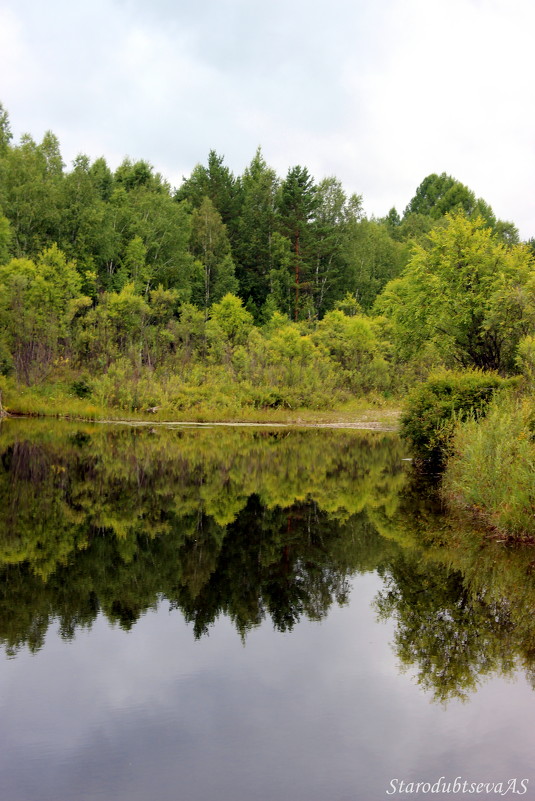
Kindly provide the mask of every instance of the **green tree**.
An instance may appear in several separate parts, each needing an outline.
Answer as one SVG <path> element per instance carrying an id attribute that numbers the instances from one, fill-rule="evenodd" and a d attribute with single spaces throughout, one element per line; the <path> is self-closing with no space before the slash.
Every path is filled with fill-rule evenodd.
<path id="1" fill-rule="evenodd" d="M 199 164 L 195 166 L 189 178 L 184 181 L 175 194 L 176 200 L 180 201 L 187 200 L 194 208 L 198 208 L 204 203 L 204 198 L 208 197 L 232 236 L 237 223 L 241 202 L 241 186 L 232 173 L 223 163 L 224 157 L 217 154 L 215 150 L 210 150 L 207 168 Z"/>
<path id="2" fill-rule="evenodd" d="M 372 320 L 362 314 L 347 316 L 339 309 L 327 313 L 318 325 L 313 335 L 313 341 L 324 348 L 333 360 L 338 363 L 344 372 L 347 383 L 352 391 L 361 393 L 375 389 L 386 389 L 390 382 L 389 367 L 381 351 L 381 346 Z"/>
<path id="3" fill-rule="evenodd" d="M 125 158 L 115 172 L 114 177 L 114 182 L 115 186 L 122 187 L 128 192 L 143 187 L 151 191 L 158 192 L 169 192 L 169 186 L 159 173 L 155 173 L 153 167 L 147 161 L 141 160 L 133 163 L 129 158 Z"/>
<path id="4" fill-rule="evenodd" d="M 124 350 L 129 346 L 140 346 L 145 326 L 150 313 L 149 307 L 145 300 L 137 294 L 133 283 L 129 283 L 118 293 L 108 293 L 106 300 L 107 312 L 115 330 L 116 339 L 120 349 Z"/>
<path id="5" fill-rule="evenodd" d="M 415 195 L 411 200 L 405 210 L 403 222 L 400 230 L 405 237 L 414 225 L 411 221 L 414 215 L 418 217 L 427 217 L 437 221 L 447 214 L 463 214 L 471 219 L 482 218 L 485 222 L 501 240 L 507 244 L 517 244 L 519 240 L 517 230 L 513 224 L 497 220 L 490 205 L 480 198 L 476 198 L 475 193 L 463 184 L 445 173 L 439 175 L 433 173 L 424 179 L 417 189 Z"/>
<path id="6" fill-rule="evenodd" d="M 0 214 L 0 265 L 4 264 L 9 260 L 10 248 L 12 234 L 10 224 L 8 219 Z"/>
<path id="7" fill-rule="evenodd" d="M 230 245 L 225 227 L 220 215 L 209 198 L 205 197 L 198 209 L 194 211 L 192 218 L 191 247 L 192 252 L 201 266 L 202 272 L 202 292 L 198 292 L 195 298 L 206 311 L 212 303 L 216 302 L 229 292 L 236 291 L 238 287 L 237 281 L 234 276 L 234 266 L 231 255 Z"/>
<path id="8" fill-rule="evenodd" d="M 76 314 L 90 304 L 90 300 L 81 294 L 81 280 L 74 263 L 67 261 L 64 255 L 55 245 L 40 254 L 35 262 L 27 259 L 15 259 L 0 267 L 0 331 L 3 331 L 14 360 L 18 377 L 28 382 L 47 369 L 50 363 L 68 343 L 71 331 L 70 326 Z"/>
<path id="9" fill-rule="evenodd" d="M 147 292 L 150 284 L 149 272 L 146 263 L 147 250 L 140 236 L 135 236 L 127 245 L 124 253 L 123 262 L 118 274 L 118 279 L 123 288 L 127 283 L 132 282 L 135 288 L 138 293 Z"/>
<path id="10" fill-rule="evenodd" d="M 8 113 L 1 102 L 0 105 L 0 157 L 6 154 L 12 139 L 12 135 Z"/>
<path id="11" fill-rule="evenodd" d="M 312 223 L 318 204 L 318 198 L 314 182 L 306 167 L 297 166 L 289 169 L 286 178 L 281 184 L 278 201 L 279 222 L 280 230 L 291 242 L 293 254 L 294 294 L 295 292 L 293 315 L 295 320 L 299 319 L 303 304 L 303 296 L 310 295 L 311 287 L 309 279 L 312 237 Z"/>
<path id="12" fill-rule="evenodd" d="M 22 136 L 19 146 L 7 148 L 0 162 L 2 185 L 0 199 L 4 213 L 10 222 L 12 229 L 12 248 L 16 257 L 35 256 L 40 251 L 60 239 L 62 169 L 63 165 L 56 136 L 47 131 L 40 146 L 28 135 Z"/>
<path id="13" fill-rule="evenodd" d="M 102 200 L 109 201 L 113 188 L 113 174 L 103 157 L 94 160 L 96 161 L 90 167 L 89 172 L 95 186 Z"/>
<path id="14" fill-rule="evenodd" d="M 350 278 L 351 267 L 348 259 L 349 251 L 347 245 L 357 224 L 362 216 L 362 197 L 354 195 L 348 199 L 339 180 L 332 176 L 321 181 L 316 188 L 316 207 L 314 215 L 311 267 L 311 279 L 314 308 L 317 316 L 321 316 L 334 305 L 335 301 L 341 299 L 346 292 Z"/>
<path id="15" fill-rule="evenodd" d="M 91 165 L 90 158 L 80 153 L 73 162 L 73 169 L 65 175 L 61 185 L 60 203 L 61 207 L 60 236 L 58 243 L 69 258 L 75 258 L 81 275 L 88 271 L 95 271 L 105 275 L 105 266 L 112 262 L 119 245 L 119 238 L 112 226 L 112 217 L 106 200 L 102 195 L 101 179 L 103 172 L 99 177 L 99 172 L 105 168 L 105 161 L 99 166 Z"/>
<path id="16" fill-rule="evenodd" d="M 237 222 L 237 234 L 233 251 L 236 261 L 236 274 L 239 281 L 240 293 L 244 299 L 250 298 L 258 311 L 265 302 L 270 289 L 269 276 L 274 266 L 273 255 L 273 237 L 276 226 L 276 199 L 279 182 L 274 170 L 268 167 L 259 147 L 254 158 L 245 170 L 241 180 L 243 199 L 239 218 Z"/>
<path id="17" fill-rule="evenodd" d="M 432 343 L 446 364 L 478 367 L 503 372 L 514 368 L 514 354 L 521 334 L 523 309 L 504 304 L 503 298 L 518 291 L 519 286 L 532 286 L 534 262 L 527 248 L 517 245 L 509 248 L 503 245 L 480 218 L 473 222 L 462 215 L 448 216 L 445 226 L 434 229 L 429 235 L 427 245 L 417 245 L 402 275 L 388 284 L 375 307 L 392 321 L 394 341 L 401 359 L 411 358 L 428 343 Z"/>
<path id="18" fill-rule="evenodd" d="M 293 316 L 295 309 L 295 286 L 292 274 L 293 258 L 289 239 L 276 231 L 272 236 L 271 245 L 272 267 L 269 274 L 269 282 L 270 290 L 262 310 L 262 320 L 267 323 L 275 311 L 281 312 L 289 318 Z"/>
<path id="19" fill-rule="evenodd" d="M 99 270 L 103 287 L 118 288 L 116 273 L 130 257 L 126 254 L 133 240 L 140 239 L 146 251 L 143 270 L 143 280 L 145 289 L 155 288 L 160 283 L 164 288 L 178 290 L 184 300 L 189 299 L 193 269 L 193 260 L 189 251 L 189 242 L 191 230 L 191 214 L 186 204 L 178 204 L 173 200 L 168 187 L 151 179 L 146 183 L 134 184 L 130 190 L 120 183 L 113 189 L 107 209 L 116 241 L 113 257 Z"/>
<path id="20" fill-rule="evenodd" d="M 390 235 L 396 240 L 399 236 L 399 229 L 401 222 L 401 218 L 395 207 L 392 207 L 386 216 L 382 221 L 386 226 Z"/>
<path id="21" fill-rule="evenodd" d="M 344 241 L 345 257 L 348 265 L 345 286 L 353 294 L 364 309 L 370 309 L 378 295 L 389 281 L 400 273 L 408 258 L 408 249 L 406 245 L 391 237 L 387 225 L 374 220 L 363 219 L 353 223 L 349 229 Z"/>
<path id="22" fill-rule="evenodd" d="M 420 214 L 438 219 L 446 214 L 460 211 L 469 216 L 476 210 L 476 199 L 474 193 L 458 181 L 445 173 L 440 174 L 429 174 L 418 187 L 414 196 L 405 209 L 404 216 L 411 214 Z"/>
<path id="23" fill-rule="evenodd" d="M 206 327 L 207 338 L 211 341 L 213 351 L 218 351 L 221 346 L 225 347 L 228 351 L 239 345 L 245 345 L 249 333 L 253 325 L 253 317 L 243 306 L 241 299 L 229 293 L 224 296 L 219 302 L 213 304 L 210 310 L 210 317 Z"/>

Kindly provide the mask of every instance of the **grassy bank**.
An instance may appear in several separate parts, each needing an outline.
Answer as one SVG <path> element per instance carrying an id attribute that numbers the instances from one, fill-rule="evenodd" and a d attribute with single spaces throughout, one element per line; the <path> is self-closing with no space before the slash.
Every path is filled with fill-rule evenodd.
<path id="1" fill-rule="evenodd" d="M 497 396 L 490 406 L 486 417 L 481 420 L 472 419 L 457 425 L 453 442 L 453 452 L 448 461 L 443 480 L 443 493 L 450 508 L 467 510 L 473 514 L 499 537 L 511 537 L 535 542 L 535 401 L 532 394 L 521 398 L 511 393 Z"/>
<path id="2" fill-rule="evenodd" d="M 106 420 L 114 421 L 123 420 L 158 423 L 169 422 L 233 422 L 308 425 L 366 425 L 392 429 L 396 427 L 399 414 L 398 405 L 379 396 L 372 396 L 333 403 L 331 408 L 310 409 L 305 406 L 269 408 L 259 407 L 247 402 L 230 387 L 226 397 L 222 396 L 220 388 L 214 402 L 193 396 L 190 403 L 184 404 L 179 408 L 171 403 L 144 406 L 134 409 L 131 403 L 102 403 L 91 394 L 83 399 L 76 396 L 76 382 L 65 378 L 27 387 L 2 378 L 0 384 L 5 409 L 12 415 L 41 416 L 101 421 Z"/>

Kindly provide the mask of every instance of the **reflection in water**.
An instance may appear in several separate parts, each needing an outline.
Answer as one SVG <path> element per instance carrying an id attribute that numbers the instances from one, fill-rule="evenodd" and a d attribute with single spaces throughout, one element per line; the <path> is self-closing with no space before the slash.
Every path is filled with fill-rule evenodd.
<path id="1" fill-rule="evenodd" d="M 91 626 L 100 611 L 126 630 L 164 597 L 192 624 L 195 637 L 202 637 L 221 614 L 231 619 L 241 637 L 268 616 L 279 631 L 290 631 L 302 616 L 315 620 L 323 618 L 333 603 L 344 604 L 352 575 L 376 570 L 385 583 L 375 602 L 380 617 L 396 619 L 395 649 L 402 664 L 416 667 L 420 684 L 440 700 L 466 696 L 484 675 L 510 672 L 520 663 L 533 678 L 535 649 L 533 550 L 505 548 L 499 543 L 482 544 L 481 536 L 465 525 L 460 529 L 447 522 L 413 484 L 403 467 L 401 446 L 395 436 L 338 431 L 146 429 L 9 421 L 0 427 L 0 639 L 11 656 L 24 645 L 37 652 L 52 620 L 58 619 L 62 638 L 71 639 L 79 628 Z"/>
<path id="2" fill-rule="evenodd" d="M 386 584 L 376 600 L 376 607 L 382 618 L 394 617 L 397 624 L 395 647 L 400 663 L 406 667 L 416 666 L 419 685 L 433 692 L 435 700 L 446 701 L 455 696 L 465 700 L 483 678 L 493 674 L 508 675 L 519 665 L 524 669 L 531 684 L 535 689 L 535 583 L 533 579 L 535 552 L 532 547 L 508 546 L 487 537 L 468 520 L 450 520 L 441 513 L 434 488 L 424 486 L 412 476 L 398 497 L 396 511 L 387 519 L 374 516 L 378 532 L 403 544 L 403 552 L 385 568 L 378 568 Z"/>

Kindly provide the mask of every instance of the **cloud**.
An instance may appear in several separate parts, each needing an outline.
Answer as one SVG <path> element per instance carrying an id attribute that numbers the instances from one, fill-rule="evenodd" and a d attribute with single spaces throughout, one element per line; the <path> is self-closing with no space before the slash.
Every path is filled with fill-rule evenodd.
<path id="1" fill-rule="evenodd" d="M 535 116 L 530 100 L 534 87 L 530 40 L 535 21 L 535 8 L 529 0 L 387 0 L 383 2 L 332 0 L 328 7 L 319 0 L 274 0 L 269 4 L 255 0 L 205 0 L 196 4 L 157 0 L 149 5 L 139 0 L 98 0 L 90 7 L 54 0 L 44 5 L 32 0 L 5 0 L 0 15 L 0 69 L 4 77 L 1 98 L 10 113 L 14 132 L 30 131 L 37 139 L 49 127 L 59 136 L 68 163 L 80 150 L 94 157 L 105 155 L 114 167 L 125 156 L 148 159 L 175 184 L 214 147 L 236 173 L 242 171 L 260 144 L 268 160 L 282 175 L 293 164 L 306 164 L 317 179 L 335 173 L 350 192 L 363 193 L 367 213 L 384 214 L 395 204 L 401 211 L 429 172 L 449 172 L 487 200 L 500 217 L 516 221 L 525 237 L 535 235 L 535 201 L 531 200 L 535 169 L 532 144 Z"/>

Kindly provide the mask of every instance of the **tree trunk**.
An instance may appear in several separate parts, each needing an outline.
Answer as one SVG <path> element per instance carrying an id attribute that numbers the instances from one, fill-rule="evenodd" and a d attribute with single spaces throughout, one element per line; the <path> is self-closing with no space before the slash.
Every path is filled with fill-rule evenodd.
<path id="1" fill-rule="evenodd" d="M 7 412 L 4 409 L 2 403 L 2 393 L 0 389 L 0 419 L 1 419 L 8 416 Z"/>
<path id="2" fill-rule="evenodd" d="M 294 318 L 296 323 L 298 320 L 299 309 L 300 269 L 300 232 L 296 230 L 294 239 L 295 259 L 295 295 Z"/>

